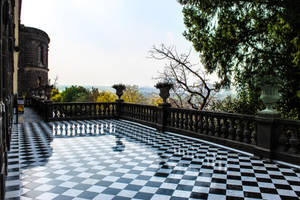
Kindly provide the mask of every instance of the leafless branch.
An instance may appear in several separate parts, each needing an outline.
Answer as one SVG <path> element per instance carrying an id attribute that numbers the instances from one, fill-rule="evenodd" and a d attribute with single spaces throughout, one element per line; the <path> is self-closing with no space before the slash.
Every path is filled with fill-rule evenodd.
<path id="1" fill-rule="evenodd" d="M 207 80 L 205 77 L 205 72 L 201 71 L 201 67 L 191 63 L 190 58 L 191 51 L 185 54 L 179 54 L 174 46 L 166 47 L 163 43 L 158 49 L 155 45 L 149 52 L 151 58 L 159 60 L 167 60 L 169 63 L 165 65 L 164 72 L 160 73 L 159 80 L 167 80 L 174 83 L 173 93 L 175 94 L 171 98 L 171 103 L 177 107 L 188 107 L 199 110 L 203 110 L 207 104 L 212 93 L 215 89 L 209 85 Z"/>

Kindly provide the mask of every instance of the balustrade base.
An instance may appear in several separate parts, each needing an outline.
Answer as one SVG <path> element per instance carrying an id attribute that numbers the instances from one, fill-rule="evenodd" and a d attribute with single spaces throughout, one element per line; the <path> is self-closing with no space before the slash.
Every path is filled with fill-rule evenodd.
<path id="1" fill-rule="evenodd" d="M 262 110 L 264 111 L 259 111 L 257 114 L 257 116 L 264 118 L 273 119 L 278 119 L 282 116 L 281 115 L 278 111 L 273 111 L 273 112 Z"/>
<path id="2" fill-rule="evenodd" d="M 296 165 L 300 166 L 300 156 L 299 154 L 297 155 L 286 152 L 276 152 L 273 157 L 274 160 L 277 160 L 285 162 Z"/>
<path id="3" fill-rule="evenodd" d="M 270 160 L 274 159 L 274 152 L 269 149 L 261 147 L 256 146 L 253 150 L 254 156 L 259 157 L 260 159 L 264 158 L 265 159 L 270 159 Z"/>
<path id="4" fill-rule="evenodd" d="M 187 136 L 200 139 L 206 141 L 221 145 L 227 147 L 245 152 L 252 154 L 253 154 L 253 151 L 254 145 L 250 144 L 246 144 L 238 141 L 235 141 L 223 138 L 212 136 L 206 135 L 206 134 L 191 132 L 193 131 L 179 129 L 171 127 L 167 127 L 166 130 L 166 131 L 173 132 L 178 134 Z"/>

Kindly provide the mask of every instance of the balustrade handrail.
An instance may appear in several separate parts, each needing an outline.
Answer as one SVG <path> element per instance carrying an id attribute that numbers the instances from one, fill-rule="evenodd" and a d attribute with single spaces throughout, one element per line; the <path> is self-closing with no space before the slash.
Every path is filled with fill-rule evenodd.
<path id="1" fill-rule="evenodd" d="M 114 104 L 118 104 L 115 102 L 53 102 L 50 104 L 55 105 L 89 105 L 100 104 L 104 104 L 102 105 L 107 104 L 111 104 L 109 105 Z"/>
<path id="2" fill-rule="evenodd" d="M 280 118 L 282 119 L 276 119 L 277 122 L 281 124 L 290 125 L 294 125 L 299 126 L 300 129 L 300 120 L 294 120 L 288 119 L 284 119 Z"/>
<path id="3" fill-rule="evenodd" d="M 136 103 L 138 104 L 130 103 L 121 103 L 124 105 L 134 106 L 138 106 L 150 108 L 159 108 L 156 106 L 150 105 L 140 104 Z"/>
<path id="4" fill-rule="evenodd" d="M 186 108 L 171 108 L 173 107 L 167 109 L 171 111 L 187 112 L 196 113 L 200 113 L 204 115 L 208 115 L 221 116 L 226 116 L 234 118 L 249 119 L 253 119 L 256 117 L 253 115 L 241 114 L 237 113 L 221 112 L 208 111 L 202 110 L 203 111 L 197 110 L 195 110 Z"/>

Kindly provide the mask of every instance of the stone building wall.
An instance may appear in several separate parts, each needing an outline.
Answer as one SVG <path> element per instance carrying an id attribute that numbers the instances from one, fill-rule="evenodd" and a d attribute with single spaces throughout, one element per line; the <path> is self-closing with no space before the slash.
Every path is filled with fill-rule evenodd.
<path id="1" fill-rule="evenodd" d="M 48 84 L 48 52 L 49 44 L 50 40 L 48 35 L 44 31 L 34 28 L 21 25 L 20 28 L 20 59 L 18 75 L 18 92 L 19 96 L 25 95 L 30 93 L 30 90 L 37 88 L 40 86 L 44 86 Z"/>
<path id="2" fill-rule="evenodd" d="M 16 26 L 19 26 L 20 12 L 21 0 L 0 0 L 0 199 L 4 199 L 5 193 L 5 177 L 8 171 L 7 165 L 8 167 L 8 153 L 10 149 L 10 141 L 12 130 L 13 104 L 14 100 L 13 85 L 15 68 L 13 67 L 17 65 L 17 53 L 18 49 L 15 42 L 15 37 Z"/>

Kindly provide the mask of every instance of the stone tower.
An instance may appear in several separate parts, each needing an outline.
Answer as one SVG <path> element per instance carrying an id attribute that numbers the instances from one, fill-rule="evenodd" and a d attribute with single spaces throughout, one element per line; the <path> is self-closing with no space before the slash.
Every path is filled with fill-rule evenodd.
<path id="1" fill-rule="evenodd" d="M 30 93 L 30 91 L 39 87 L 44 86 L 48 84 L 48 51 L 50 39 L 46 32 L 36 28 L 28 27 L 21 25 L 20 28 L 20 58 L 18 74 L 18 92 L 19 96 L 25 95 Z"/>

